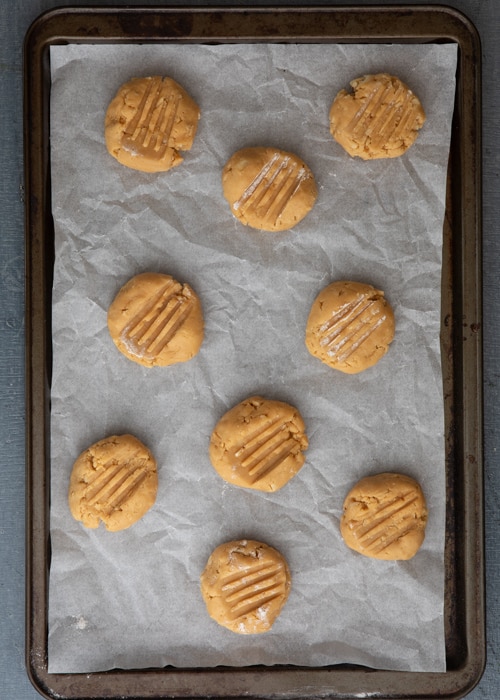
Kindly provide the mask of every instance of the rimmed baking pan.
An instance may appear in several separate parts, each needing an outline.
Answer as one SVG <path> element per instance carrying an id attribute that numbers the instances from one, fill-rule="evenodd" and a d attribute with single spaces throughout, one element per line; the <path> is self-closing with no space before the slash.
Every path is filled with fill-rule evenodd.
<path id="1" fill-rule="evenodd" d="M 27 565 L 26 638 L 27 670 L 36 689 L 45 696 L 62 698 L 269 697 L 277 698 L 356 697 L 403 698 L 462 697 L 479 681 L 484 665 L 483 527 L 481 309 L 481 210 L 480 43 L 475 29 L 463 15 L 449 8 L 421 6 L 386 7 L 230 8 L 60 8 L 44 14 L 30 27 L 25 43 L 26 307 L 27 492 Z M 247 42 L 314 43 L 456 43 L 458 50 L 457 85 L 450 154 L 445 223 L 443 231 L 442 314 L 441 334 L 446 436 L 446 495 L 445 604 L 446 672 L 415 673 L 378 670 L 356 666 L 301 667 L 291 666 L 224 668 L 156 668 L 76 674 L 48 674 L 48 602 L 51 547 L 49 526 L 50 492 L 51 287 L 54 256 L 54 230 L 52 222 L 49 140 L 50 108 L 50 47 L 57 44 L 96 43 L 240 43 Z"/>

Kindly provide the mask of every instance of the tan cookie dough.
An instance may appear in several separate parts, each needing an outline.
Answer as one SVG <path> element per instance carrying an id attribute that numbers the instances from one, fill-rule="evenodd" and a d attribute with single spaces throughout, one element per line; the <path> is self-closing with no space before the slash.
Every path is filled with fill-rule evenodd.
<path id="1" fill-rule="evenodd" d="M 240 540 L 222 544 L 213 551 L 201 576 L 201 590 L 209 615 L 219 624 L 238 634 L 256 634 L 268 631 L 273 625 L 288 597 L 291 584 L 291 576 L 286 560 L 277 550 L 264 543 L 252 540 Z"/>
<path id="2" fill-rule="evenodd" d="M 423 543 L 427 519 L 427 511 L 425 499 L 420 485 L 413 478 L 397 473 L 382 473 L 372 476 L 365 477 L 352 488 L 345 499 L 340 527 L 342 536 L 347 546 L 359 553 L 369 557 L 386 560 L 408 560 L 415 555 Z"/>
<path id="3" fill-rule="evenodd" d="M 348 281 L 339 281 L 331 284 L 322 290 L 313 303 L 306 326 L 305 343 L 310 353 L 331 367 L 349 374 L 359 373 L 374 365 L 386 354 L 395 332 L 395 323 L 393 311 L 382 292 L 367 284 Z"/>
<path id="4" fill-rule="evenodd" d="M 187 361 L 198 353 L 204 337 L 204 321 L 200 302 L 198 297 L 189 285 L 180 283 L 168 275 L 157 273 L 142 273 L 132 278 L 122 287 L 109 307 L 107 318 L 109 332 L 116 346 L 127 358 L 146 367 L 165 366 Z"/>
<path id="5" fill-rule="evenodd" d="M 330 129 L 333 138 L 352 156 L 358 156 L 364 160 L 397 157 L 403 154 L 414 142 L 426 118 L 422 105 L 414 93 L 398 78 L 385 73 L 366 75 L 351 81 L 352 93 L 342 90 L 335 97 L 329 113 Z"/>
<path id="6" fill-rule="evenodd" d="M 224 480 L 236 486 L 269 492 L 276 491 L 285 485 L 301 468 L 305 461 L 304 451 L 309 447 L 303 420 L 296 408 L 283 402 L 253 396 L 236 405 L 221 418 L 215 427 L 210 440 L 209 454 L 212 465 Z"/>
<path id="7" fill-rule="evenodd" d="M 222 175 L 223 192 L 234 216 L 244 224 L 256 229 L 268 231 L 283 231 L 291 228 L 301 221 L 312 208 L 317 198 L 317 189 L 313 175 L 308 166 L 295 155 L 270 147 L 243 148 L 232 155 L 224 167 Z"/>
<path id="8" fill-rule="evenodd" d="M 196 134 L 200 112 L 199 107 L 181 86 L 169 77 L 154 76 L 134 78 L 122 85 L 108 107 L 105 118 L 105 141 L 108 152 L 124 166 L 146 172 L 157 172 L 166 171 L 182 162 L 182 158 L 178 151 L 191 149 Z"/>
<path id="9" fill-rule="evenodd" d="M 111 436 L 93 444 L 82 453 L 74 463 L 70 479 L 68 498 L 70 510 L 74 518 L 89 528 L 97 528 L 101 520 L 109 531 L 117 531 L 126 529 L 142 518 L 155 502 L 158 484 L 156 461 L 150 451 L 133 435 Z"/>

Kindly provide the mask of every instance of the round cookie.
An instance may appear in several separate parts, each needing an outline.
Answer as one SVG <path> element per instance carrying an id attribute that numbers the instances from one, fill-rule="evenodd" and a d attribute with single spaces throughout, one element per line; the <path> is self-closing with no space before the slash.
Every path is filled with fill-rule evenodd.
<path id="1" fill-rule="evenodd" d="M 285 485 L 301 468 L 305 461 L 304 451 L 309 447 L 303 420 L 296 408 L 286 403 L 254 396 L 243 401 L 231 409 L 219 420 L 212 433 L 209 448 L 209 454 L 212 465 L 224 480 L 236 486 L 268 492 L 276 491 Z"/>
<path id="2" fill-rule="evenodd" d="M 187 361 L 198 353 L 204 337 L 204 323 L 200 300 L 189 285 L 179 283 L 169 275 L 158 273 L 141 273 L 128 281 L 120 290 L 108 309 L 107 321 L 110 334 L 117 348 L 129 359 L 146 367 L 165 366 Z"/>
<path id="3" fill-rule="evenodd" d="M 268 631 L 273 625 L 288 597 L 291 585 L 290 573 L 286 560 L 277 550 L 264 543 L 252 540 L 240 540 L 222 544 L 213 551 L 200 578 L 201 590 L 209 615 L 219 624 L 238 634 L 256 634 Z"/>
<path id="4" fill-rule="evenodd" d="M 366 75 L 351 81 L 352 93 L 341 89 L 332 103 L 329 115 L 331 135 L 351 156 L 358 156 L 365 160 L 397 157 L 405 153 L 414 142 L 426 118 L 422 105 L 414 93 L 398 78 L 385 73 Z"/>
<path id="5" fill-rule="evenodd" d="M 312 173 L 308 166 L 295 155 L 272 147 L 250 147 L 241 149 L 232 155 L 223 168 L 222 178 L 223 192 L 234 216 L 244 224 L 256 229 L 268 231 L 283 231 L 291 228 L 301 221 L 312 208 L 317 198 L 317 187 Z"/>
<path id="6" fill-rule="evenodd" d="M 199 107 L 182 87 L 171 78 L 158 76 L 134 78 L 122 85 L 108 107 L 105 117 L 105 141 L 108 152 L 122 164 L 130 168 L 146 172 L 157 172 L 166 171 L 182 162 L 178 150 L 190 150 L 196 134 L 200 112 Z"/>
<path id="7" fill-rule="evenodd" d="M 395 333 L 395 321 L 392 309 L 381 291 L 368 284 L 349 281 L 338 281 L 330 284 L 321 291 L 313 303 L 306 326 L 305 343 L 310 353 L 331 367 L 349 374 L 359 373 L 376 364 L 386 353 Z"/>
<path id="8" fill-rule="evenodd" d="M 420 485 L 413 478 L 397 473 L 382 473 L 363 478 L 351 490 L 345 498 L 340 526 L 341 534 L 348 547 L 368 557 L 386 560 L 408 560 L 416 554 L 424 539 L 427 520 L 427 511 L 425 499 Z"/>
<path id="9" fill-rule="evenodd" d="M 155 502 L 158 484 L 156 460 L 146 446 L 132 435 L 124 434 L 119 436 L 115 435 L 98 441 L 82 452 L 75 462 L 71 473 L 68 496 L 69 507 L 73 517 L 88 528 L 97 528 L 101 520 L 109 531 L 117 531 L 126 529 L 143 517 Z"/>

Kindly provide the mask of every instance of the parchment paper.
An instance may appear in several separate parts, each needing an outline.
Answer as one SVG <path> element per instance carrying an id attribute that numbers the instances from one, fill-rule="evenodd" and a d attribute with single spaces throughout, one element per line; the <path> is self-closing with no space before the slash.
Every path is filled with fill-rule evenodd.
<path id="1" fill-rule="evenodd" d="M 313 666 L 349 662 L 380 668 L 419 671 L 445 671 L 443 616 L 445 483 L 442 392 L 439 342 L 441 254 L 446 172 L 455 87 L 456 45 L 255 45 L 211 46 L 52 46 L 51 165 L 55 243 L 51 441 L 51 549 L 49 624 L 49 673 L 65 673 L 171 665 L 182 667 L 287 663 Z M 255 393 L 294 404 L 305 419 L 310 443 L 305 466 L 289 484 L 272 495 L 230 487 L 212 470 L 207 446 L 215 422 L 234 404 Z M 144 174 L 120 166 L 106 151 L 103 136 L 104 111 L 120 84 L 135 75 L 169 75 L 183 84 L 203 110 L 195 145 L 178 168 L 164 174 Z M 117 352 L 106 329 L 106 310 L 122 284 L 138 272 L 162 271 L 191 284 L 202 299 L 207 334 L 198 357 L 171 368 L 144 369 Z M 139 523 L 120 533 L 86 529 L 72 518 L 66 501 L 72 462 L 90 444 L 110 434 L 132 432 L 152 449 L 160 465 L 157 503 Z M 199 591 L 199 576 L 213 548 L 234 538 L 257 538 L 279 549 L 289 562 L 293 580 L 290 598 L 270 633 L 242 637 L 223 629 L 208 617 Z M 363 280 L 383 289 L 395 311 L 397 331 L 389 352 L 377 366 L 353 377 L 333 371 L 308 354 L 303 341 L 309 308 L 320 289 L 335 279 Z M 366 162 L 348 157 L 329 135 L 328 110 L 335 94 L 357 75 L 382 71 L 394 73 L 410 85 L 423 103 L 428 119 L 411 151 L 396 160 Z M 220 173 L 225 162 L 238 147 L 267 144 L 298 153 L 314 172 L 319 188 L 318 202 L 306 219 L 290 232 L 271 234 L 246 228 L 233 218 L 221 192 Z M 359 556 L 344 545 L 338 530 L 344 495 L 361 476 L 386 470 L 402 471 L 420 480 L 428 501 L 429 517 L 426 539 L 419 553 L 409 562 L 383 562 Z"/>

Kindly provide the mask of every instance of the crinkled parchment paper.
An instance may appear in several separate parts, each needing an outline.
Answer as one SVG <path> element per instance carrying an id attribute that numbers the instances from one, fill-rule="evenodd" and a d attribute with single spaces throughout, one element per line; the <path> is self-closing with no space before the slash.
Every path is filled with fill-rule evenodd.
<path id="1" fill-rule="evenodd" d="M 456 45 L 257 45 L 52 46 L 51 158 L 55 236 L 51 442 L 51 546 L 49 625 L 49 671 L 61 673 L 172 665 L 181 667 L 287 663 L 313 666 L 349 662 L 387 669 L 444 672 L 443 579 L 445 472 L 439 335 L 441 254 L 447 160 L 455 87 Z M 284 489 L 269 495 L 227 486 L 215 472 L 208 459 L 208 439 L 218 418 L 238 401 L 256 393 L 295 404 L 306 422 L 310 443 L 305 466 Z M 202 299 L 207 333 L 200 354 L 186 364 L 148 370 L 127 360 L 114 347 L 106 327 L 106 310 L 120 287 L 134 274 L 149 270 L 165 272 L 191 284 Z M 122 167 L 106 151 L 103 135 L 104 110 L 120 85 L 134 75 L 169 75 L 181 83 L 201 106 L 202 116 L 194 146 L 179 167 L 165 174 L 145 174 Z M 152 449 L 160 466 L 157 503 L 139 523 L 120 533 L 86 529 L 71 517 L 66 501 L 72 461 L 90 444 L 110 434 L 132 432 Z M 208 618 L 199 590 L 199 576 L 212 549 L 226 540 L 248 537 L 263 540 L 280 550 L 289 562 L 293 579 L 290 598 L 270 633 L 243 637 L 229 632 Z M 303 332 L 311 304 L 321 288 L 337 278 L 365 281 L 383 289 L 394 309 L 398 328 L 390 351 L 376 367 L 353 377 L 331 370 L 307 353 Z M 422 100 L 428 119 L 415 145 L 400 159 L 368 162 L 348 157 L 329 135 L 328 110 L 335 94 L 357 75 L 382 71 L 394 73 L 408 83 Z M 293 231 L 271 234 L 245 228 L 233 218 L 222 195 L 220 172 L 228 157 L 241 146 L 269 144 L 299 154 L 314 172 L 320 193 L 314 209 Z M 351 552 L 340 539 L 339 524 L 344 496 L 359 477 L 385 470 L 403 471 L 421 481 L 430 511 L 426 540 L 420 552 L 409 562 L 374 561 Z"/>

